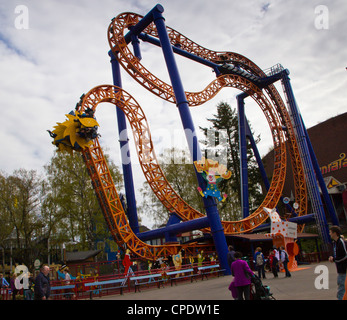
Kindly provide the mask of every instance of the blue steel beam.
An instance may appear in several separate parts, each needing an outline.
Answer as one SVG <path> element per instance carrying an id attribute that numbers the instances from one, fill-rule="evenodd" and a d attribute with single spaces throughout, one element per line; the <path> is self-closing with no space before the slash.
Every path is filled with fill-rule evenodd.
<path id="1" fill-rule="evenodd" d="M 246 130 L 246 136 L 249 140 L 250 141 L 253 152 L 259 167 L 260 173 L 266 189 L 268 191 L 270 187 L 270 183 L 267 177 L 263 163 L 254 139 L 253 136 L 252 132 L 251 132 L 249 124 L 246 117 L 245 116 Z"/>
<path id="2" fill-rule="evenodd" d="M 307 138 L 304 131 L 303 125 L 298 107 L 296 103 L 293 91 L 291 86 L 288 69 L 282 72 L 282 83 L 287 101 L 289 107 L 291 112 L 291 116 L 293 119 L 293 124 L 296 131 L 297 139 L 301 158 L 302 158 L 305 171 L 305 175 L 307 180 L 309 193 L 311 196 L 311 201 L 312 207 L 315 212 L 318 227 L 324 244 L 326 245 L 330 243 L 331 241 L 329 234 L 329 230 L 320 194 L 318 188 L 316 177 L 313 168 L 312 161 L 308 147 Z"/>
<path id="3" fill-rule="evenodd" d="M 203 58 L 188 52 L 182 49 L 177 46 L 172 46 L 172 48 L 173 52 L 177 54 L 204 65 L 210 67 L 215 70 L 218 69 L 219 65 Z M 160 40 L 147 34 L 143 33 L 142 33 L 138 35 L 138 38 L 146 42 L 150 43 L 159 47 L 161 46 L 160 41 Z"/>
<path id="4" fill-rule="evenodd" d="M 140 42 L 137 36 L 133 35 L 131 37 L 132 41 L 131 41 L 132 43 L 135 57 L 140 61 L 142 58 L 140 48 Z"/>
<path id="5" fill-rule="evenodd" d="M 288 219 L 289 222 L 293 222 L 299 224 L 307 224 L 314 223 L 315 221 L 315 215 L 313 212 L 312 214 L 308 214 L 303 216 L 299 216 L 292 218 Z M 269 223 L 265 224 L 263 224 L 254 229 L 253 232 L 261 232 L 269 228 L 270 228 L 271 224 Z"/>
<path id="6" fill-rule="evenodd" d="M 154 21 L 156 25 L 162 49 L 169 75 L 176 99 L 176 103 L 179 111 L 192 159 L 195 161 L 201 159 L 201 152 L 193 122 L 190 112 L 188 103 L 179 73 L 170 41 L 166 28 L 162 12 L 159 10 L 153 13 L 154 17 Z M 208 197 L 203 199 L 209 224 L 216 249 L 222 268 L 226 270 L 226 275 L 231 273 L 227 260 L 227 255 L 228 249 L 216 202 L 213 197 Z M 200 174 L 196 172 L 199 185 L 201 188 L 205 188 L 206 184 Z"/>
<path id="7" fill-rule="evenodd" d="M 249 140 L 251 144 L 252 149 L 254 153 L 254 155 L 257 161 L 259 170 L 266 189 L 268 191 L 270 187 L 270 183 L 267 177 L 264 166 L 262 161 L 257 147 L 248 123 L 247 118 L 245 118 L 246 128 L 246 136 Z M 297 216 L 297 214 L 290 204 L 285 204 L 286 207 L 293 216 Z M 283 202 L 283 196 L 282 194 L 281 199 Z"/>
<path id="8" fill-rule="evenodd" d="M 154 8 L 145 15 L 136 25 L 131 27 L 130 31 L 124 36 L 124 38 L 127 44 L 130 43 L 132 35 L 138 36 L 142 31 L 154 21 L 154 14 L 156 13 L 160 13 L 164 12 L 164 8 L 159 4 L 157 4 Z"/>
<path id="9" fill-rule="evenodd" d="M 247 156 L 247 152 L 246 131 L 245 122 L 244 99 L 244 94 L 237 95 L 238 117 L 239 141 L 240 163 L 240 170 L 241 192 L 241 202 L 242 208 L 243 218 L 249 217 L 249 204 L 248 181 L 248 177 Z"/>
<path id="10" fill-rule="evenodd" d="M 137 234 L 138 238 L 144 241 L 155 239 L 164 238 L 168 234 L 171 236 L 190 231 L 197 230 L 209 227 L 209 218 L 205 217 L 195 219 L 183 222 L 177 223 L 161 228 L 144 232 Z"/>
<path id="11" fill-rule="evenodd" d="M 191 60 L 212 68 L 216 73 L 217 76 L 221 74 L 230 74 L 241 75 L 245 77 L 254 83 L 259 86 L 261 85 L 261 79 L 263 82 L 263 79 L 248 72 L 244 70 L 240 67 L 229 64 L 223 64 L 223 65 L 212 62 L 182 49 L 178 46 L 172 45 L 172 49 L 174 53 L 178 54 Z M 159 40 L 144 33 L 138 35 L 139 39 L 157 46 L 161 45 Z M 263 78 L 267 79 L 268 77 Z"/>
<path id="12" fill-rule="evenodd" d="M 166 225 L 166 227 L 176 224 L 180 223 L 182 221 L 181 217 L 180 217 L 174 212 L 173 211 L 170 215 L 170 216 Z M 166 232 L 165 235 L 165 242 L 177 242 L 177 234 L 169 233 L 171 232 Z"/>
<path id="13" fill-rule="evenodd" d="M 311 142 L 302 118 L 300 114 L 300 117 L 304 131 L 310 155 L 317 179 L 321 189 L 325 204 L 326 204 L 331 220 L 334 225 L 339 225 L 339 221 L 337 216 L 333 205 L 331 199 L 329 195 L 319 166 L 318 161 L 314 152 Z"/>
<path id="14" fill-rule="evenodd" d="M 117 107 L 116 110 L 118 124 L 119 140 L 121 153 L 122 165 L 125 189 L 125 193 L 127 202 L 127 214 L 130 226 L 135 234 L 139 232 L 138 218 L 137 211 L 135 194 L 131 161 L 130 156 L 130 150 L 128 142 L 128 138 L 126 120 L 124 113 L 121 109 Z M 113 76 L 113 81 L 115 86 L 122 88 L 122 83 L 121 79 L 120 66 L 117 59 L 111 51 L 109 51 L 109 55 L 111 59 L 111 63 Z"/>

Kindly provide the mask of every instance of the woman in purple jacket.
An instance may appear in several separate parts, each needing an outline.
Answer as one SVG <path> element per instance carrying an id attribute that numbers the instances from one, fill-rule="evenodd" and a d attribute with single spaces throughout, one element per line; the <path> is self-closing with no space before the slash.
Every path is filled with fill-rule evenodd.
<path id="1" fill-rule="evenodd" d="M 250 289 L 251 281 L 250 279 L 255 275 L 249 267 L 246 261 L 242 260 L 242 253 L 240 252 L 235 252 L 234 256 L 236 260 L 231 264 L 231 272 L 234 277 L 233 281 L 238 293 L 237 300 L 244 300 L 242 299 L 249 300 L 250 298 Z"/>

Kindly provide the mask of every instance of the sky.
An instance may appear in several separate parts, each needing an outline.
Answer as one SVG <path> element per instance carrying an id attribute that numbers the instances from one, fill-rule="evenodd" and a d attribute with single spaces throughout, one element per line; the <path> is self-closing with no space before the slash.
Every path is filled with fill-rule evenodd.
<path id="1" fill-rule="evenodd" d="M 347 48 L 346 43 L 347 17 L 347 2 L 343 0 L 316 1 L 284 0 L 248 0 L 242 1 L 220 0 L 170 0 L 155 1 L 149 0 L 19 0 L 0 0 L 0 84 L 1 117 L 0 136 L 1 146 L 0 171 L 9 174 L 20 168 L 44 173 L 43 166 L 49 163 L 55 148 L 46 130 L 51 130 L 56 123 L 65 121 L 65 114 L 73 110 L 81 95 L 99 84 L 112 84 L 112 75 L 108 52 L 107 30 L 112 18 L 123 12 L 133 12 L 144 15 L 159 2 L 164 8 L 165 23 L 202 46 L 215 51 L 230 51 L 243 54 L 264 70 L 279 63 L 290 71 L 291 82 L 300 111 L 307 128 L 347 111 Z M 144 110 L 150 127 L 156 154 L 160 154 L 168 146 L 187 148 L 178 112 L 176 106 L 160 99 L 144 89 L 122 70 L 123 88 L 135 98 Z M 113 105 L 104 104 L 96 111 L 96 118 L 100 124 L 101 144 L 116 164 L 121 165 L 118 143 L 116 113 Z M 200 91 L 213 80 L 214 74 L 207 68 L 177 56 L 177 62 L 185 91 Z M 230 88 L 223 90 L 213 99 L 201 106 L 190 108 L 195 127 L 210 125 L 207 119 L 216 114 L 216 105 L 223 100 L 235 108 L 238 91 Z M 261 134 L 261 141 L 258 145 L 261 155 L 265 155 L 272 146 L 271 132 L 263 114 L 254 102 L 246 100 L 246 115 L 256 135 Z M 141 44 L 143 64 L 151 71 L 165 81 L 169 81 L 160 49 L 147 44 Z M 133 144 L 130 144 L 137 199 L 141 199 L 139 192 L 144 180 Z M 146 217 L 143 224 L 151 225 L 151 219 Z"/>

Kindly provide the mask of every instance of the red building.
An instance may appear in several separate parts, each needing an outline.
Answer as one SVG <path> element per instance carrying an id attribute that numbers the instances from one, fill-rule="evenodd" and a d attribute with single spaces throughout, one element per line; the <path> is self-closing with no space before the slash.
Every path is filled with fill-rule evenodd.
<path id="1" fill-rule="evenodd" d="M 347 218 L 347 129 L 347 112 L 327 120 L 312 127 L 307 130 L 313 148 L 329 194 L 331 198 L 340 222 L 340 224 L 346 224 Z M 290 161 L 290 157 L 287 157 L 287 176 L 283 192 L 284 196 L 294 200 L 294 187 L 292 175 L 292 170 Z M 273 163 L 273 150 L 263 158 L 263 161 L 267 175 L 271 182 Z"/>

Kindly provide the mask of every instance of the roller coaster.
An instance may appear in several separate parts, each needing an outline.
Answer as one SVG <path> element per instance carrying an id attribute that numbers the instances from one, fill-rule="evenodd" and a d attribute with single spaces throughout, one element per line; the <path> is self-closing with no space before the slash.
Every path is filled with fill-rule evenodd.
<path id="1" fill-rule="evenodd" d="M 76 106 L 76 110 L 68 115 L 67 121 L 58 124 L 50 135 L 54 138 L 53 143 L 62 151 L 81 151 L 84 160 L 110 232 L 119 246 L 126 246 L 135 255 L 145 259 L 154 260 L 161 256 L 175 255 L 184 248 L 186 253 L 195 255 L 197 249 L 204 248 L 199 244 L 167 243 L 163 245 L 150 245 L 145 242 L 146 237 L 138 232 L 137 215 L 135 208 L 131 163 L 123 164 L 128 211 L 125 211 L 114 184 L 99 142 L 96 132 L 98 124 L 94 118 L 94 113 L 98 105 L 103 102 L 113 103 L 117 108 L 119 131 L 126 130 L 125 117 L 130 125 L 134 139 L 138 158 L 145 177 L 152 190 L 168 211 L 178 217 L 175 222 L 155 234 L 172 233 L 181 231 L 198 229 L 211 234 L 222 266 L 228 270 L 226 259 L 227 246 L 225 236 L 250 232 L 264 224 L 269 217 L 264 208 L 275 209 L 281 198 L 286 175 L 287 147 L 289 151 L 294 180 L 296 208 L 289 218 L 299 222 L 299 230 L 303 230 L 304 223 L 314 220 L 320 227 L 321 234 L 325 242 L 329 241 L 325 216 L 319 208 L 312 214 L 308 214 L 308 196 L 317 193 L 318 187 L 315 178 L 312 185 L 307 182 L 314 173 L 307 170 L 308 165 L 303 160 L 303 154 L 309 154 L 307 143 L 303 146 L 300 137 L 304 135 L 300 130 L 304 130 L 304 125 L 296 106 L 295 99 L 290 98 L 291 89 L 287 70 L 280 66 L 266 73 L 248 58 L 233 52 L 218 52 L 204 48 L 173 29 L 165 25 L 162 5 L 156 5 L 146 16 L 130 12 L 122 13 L 112 19 L 108 29 L 108 39 L 114 79 L 114 85 L 99 85 L 82 96 Z M 167 180 L 157 160 L 147 119 L 141 107 L 133 97 L 121 87 L 120 66 L 135 80 L 153 94 L 166 101 L 176 104 L 180 114 L 184 130 L 190 130 L 188 145 L 194 162 L 201 160 L 201 153 L 189 108 L 199 106 L 216 96 L 222 88 L 231 87 L 243 92 L 237 97 L 240 114 L 243 109 L 243 100 L 248 97 L 252 98 L 262 110 L 272 133 L 274 149 L 274 163 L 273 176 L 266 195 L 260 206 L 253 212 L 249 214 L 248 205 L 247 181 L 243 190 L 243 219 L 236 221 L 220 221 L 216 200 L 210 196 L 203 200 L 206 212 L 199 212 L 184 201 Z M 175 60 L 174 53 L 211 68 L 217 77 L 200 92 L 188 92 L 184 91 Z M 168 68 L 171 84 L 166 83 L 147 70 L 141 62 L 140 40 L 161 47 Z M 273 83 L 281 79 L 287 99 L 287 107 Z M 205 190 L 206 184 L 197 172 L 198 186 Z M 243 172 L 243 180 L 247 179 L 246 168 Z M 240 140 L 240 147 L 246 143 Z M 126 137 L 121 145 L 128 142 Z"/>

